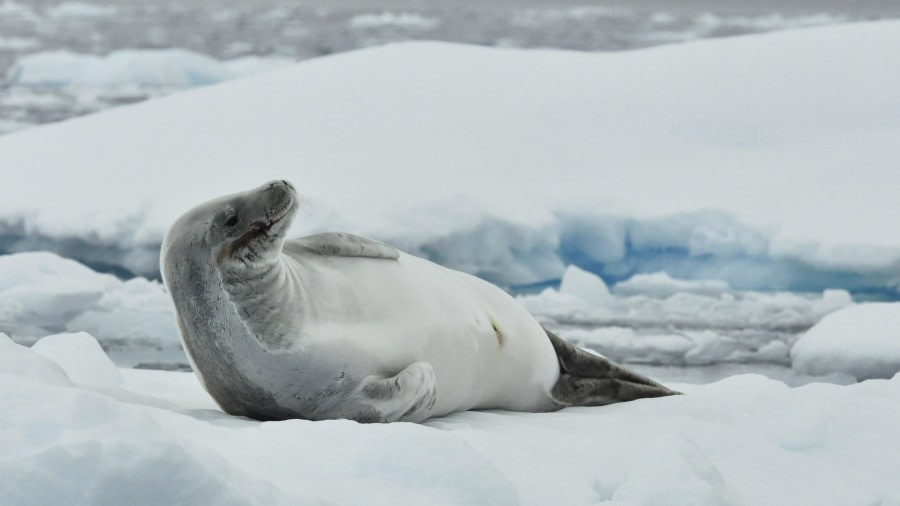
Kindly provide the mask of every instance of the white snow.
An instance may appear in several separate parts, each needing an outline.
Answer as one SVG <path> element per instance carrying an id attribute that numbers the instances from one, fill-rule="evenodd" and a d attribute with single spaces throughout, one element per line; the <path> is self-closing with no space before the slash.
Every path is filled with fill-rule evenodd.
<path id="1" fill-rule="evenodd" d="M 44 252 L 0 255 L 0 330 L 23 341 L 63 331 L 77 332 L 87 331 L 104 341 L 138 340 L 148 344 L 176 344 L 179 340 L 172 313 L 170 300 L 161 283 L 140 278 L 122 281 L 111 275 L 97 273 L 77 262 Z"/>
<path id="2" fill-rule="evenodd" d="M 89 384 L 99 386 L 114 386 L 120 384 L 123 380 L 118 370 L 112 362 L 104 353 L 97 340 L 89 334 L 82 332 L 67 334 L 58 334 L 42 338 L 32 346 L 32 350 L 52 360 L 61 366 L 70 380 L 76 383 Z"/>
<path id="3" fill-rule="evenodd" d="M 1 135 L 21 129 L 28 127 L 29 125 L 21 122 L 4 120 L 0 120 L 0 135 Z"/>
<path id="4" fill-rule="evenodd" d="M 273 70 L 293 64 L 296 61 L 290 58 L 273 56 L 268 57 L 254 56 L 245 56 L 223 61 L 224 66 L 235 76 L 247 76 Z"/>
<path id="5" fill-rule="evenodd" d="M 569 263 L 602 275 L 610 285 L 638 274 L 664 271 L 676 279 L 727 281 L 735 289 L 812 290 L 835 288 L 893 294 L 900 285 L 900 238 L 900 210 L 893 188 L 900 187 L 898 127 L 900 123 L 900 64 L 892 48 L 900 46 L 900 24 L 887 21 L 807 29 L 608 54 L 497 49 L 435 43 L 398 44 L 307 61 L 280 70 L 0 138 L 1 173 L 6 183 L 0 191 L 0 227 L 16 249 L 23 230 L 50 243 L 73 237 L 88 242 L 75 256 L 92 263 L 101 243 L 106 261 L 136 273 L 157 276 L 156 254 L 163 233 L 177 216 L 200 201 L 278 178 L 290 178 L 305 196 L 304 216 L 295 222 L 294 235 L 334 228 L 371 236 L 510 287 L 559 279 Z M 91 198 L 72 187 L 91 187 Z"/>
<path id="6" fill-rule="evenodd" d="M 31 377 L 49 384 L 60 385 L 72 385 L 71 381 L 62 368 L 55 362 L 38 354 L 27 348 L 15 343 L 4 333 L 0 332 L 0 373 L 5 378 L 18 375 Z"/>
<path id="7" fill-rule="evenodd" d="M 900 372 L 900 303 L 871 303 L 852 306 L 828 315 L 798 340 L 790 352 L 794 370 L 803 374 L 821 374 L 825 372 L 842 372 L 861 379 L 874 378 L 889 378 Z"/>
<path id="8" fill-rule="evenodd" d="M 104 387 L 73 385 L 55 362 L 0 337 L 0 503 L 21 505 L 66 504 L 513 504 L 776 505 L 895 504 L 900 498 L 896 470 L 900 464 L 900 436 L 894 424 L 900 413 L 900 376 L 848 386 L 813 384 L 795 389 L 756 375 L 742 375 L 704 386 L 674 385 L 687 395 L 594 408 L 573 408 L 545 415 L 495 411 L 459 413 L 423 424 L 362 425 L 345 421 L 311 422 L 299 420 L 263 423 L 228 416 L 214 409 L 192 374 L 122 369 L 123 384 Z M 103 356 L 85 354 L 83 367 L 103 364 Z"/>

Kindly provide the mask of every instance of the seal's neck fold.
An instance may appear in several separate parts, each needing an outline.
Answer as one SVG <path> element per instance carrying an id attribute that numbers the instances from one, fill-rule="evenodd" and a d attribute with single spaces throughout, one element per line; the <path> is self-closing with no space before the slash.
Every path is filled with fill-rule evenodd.
<path id="1" fill-rule="evenodd" d="M 238 315 L 248 329 L 263 344 L 271 348 L 284 347 L 297 339 L 293 334 L 298 330 L 283 322 L 292 322 L 296 319 L 284 313 L 296 313 L 297 307 L 292 301 L 299 295 L 285 264 L 283 256 L 279 255 L 275 261 L 253 266 L 224 266 L 220 270 L 225 291 L 237 310 Z"/>

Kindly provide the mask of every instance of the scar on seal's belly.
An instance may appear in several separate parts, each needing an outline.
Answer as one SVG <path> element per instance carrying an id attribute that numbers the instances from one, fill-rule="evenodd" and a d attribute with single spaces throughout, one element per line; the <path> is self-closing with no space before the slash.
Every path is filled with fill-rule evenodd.
<path id="1" fill-rule="evenodd" d="M 493 329 L 499 345 L 502 346 L 504 345 L 505 337 L 496 322 L 491 318 L 491 324 Z"/>

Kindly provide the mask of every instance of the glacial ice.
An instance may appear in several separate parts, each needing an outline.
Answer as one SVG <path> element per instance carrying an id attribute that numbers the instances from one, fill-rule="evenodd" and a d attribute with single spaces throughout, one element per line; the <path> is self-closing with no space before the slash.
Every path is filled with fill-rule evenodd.
<path id="1" fill-rule="evenodd" d="M 0 191 L 0 252 L 49 249 L 117 274 L 158 277 L 158 248 L 162 235 L 176 217 L 201 201 L 280 178 L 291 178 L 305 198 L 293 235 L 338 229 L 376 238 L 522 292 L 556 285 L 569 264 L 600 275 L 610 286 L 638 275 L 664 272 L 674 279 L 723 281 L 736 290 L 820 291 L 838 287 L 864 298 L 898 298 L 900 243 L 890 231 L 900 228 L 896 195 L 900 150 L 892 111 L 900 104 L 900 64 L 889 49 L 900 44 L 896 20 L 835 26 L 716 40 L 613 54 L 493 49 L 434 43 L 397 44 L 310 60 L 278 70 L 0 138 L 5 186 Z M 95 198 L 71 188 L 90 187 Z"/>

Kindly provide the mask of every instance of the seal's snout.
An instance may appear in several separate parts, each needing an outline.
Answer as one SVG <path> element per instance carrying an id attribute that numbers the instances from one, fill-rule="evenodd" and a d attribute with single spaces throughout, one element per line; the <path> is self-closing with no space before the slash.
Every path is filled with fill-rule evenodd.
<path id="1" fill-rule="evenodd" d="M 295 187 L 287 180 L 281 179 L 283 180 L 274 180 L 267 183 L 263 186 L 268 189 L 276 189 L 280 188 L 282 189 L 286 189 L 292 192 L 296 191 Z"/>
<path id="2" fill-rule="evenodd" d="M 263 185 L 259 190 L 259 198 L 258 202 L 262 205 L 261 214 L 258 219 L 260 225 L 255 231 L 272 235 L 276 235 L 286 228 L 298 207 L 297 194 L 292 184 L 285 180 L 274 180 Z"/>
<path id="3" fill-rule="evenodd" d="M 265 184 L 262 188 L 262 199 L 266 208 L 266 212 L 267 216 L 280 215 L 288 211 L 294 206 L 297 195 L 294 186 L 289 182 L 285 180 L 276 180 Z"/>

